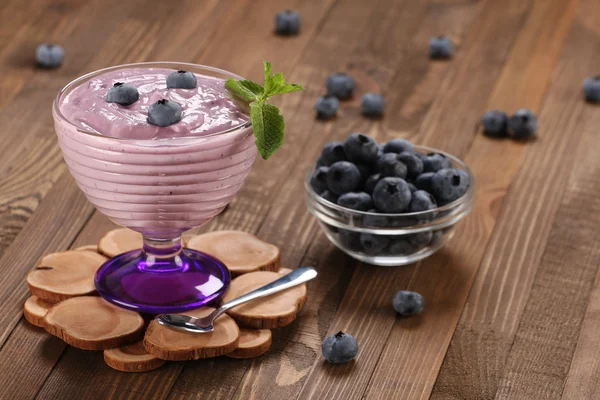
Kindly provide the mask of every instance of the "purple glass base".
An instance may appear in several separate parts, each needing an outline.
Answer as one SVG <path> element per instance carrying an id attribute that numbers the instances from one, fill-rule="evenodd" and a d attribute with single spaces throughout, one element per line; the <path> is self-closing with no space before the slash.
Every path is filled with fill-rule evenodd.
<path id="1" fill-rule="evenodd" d="M 230 273 L 224 264 L 210 255 L 185 248 L 175 256 L 160 258 L 146 255 L 141 249 L 119 255 L 107 261 L 96 273 L 95 284 L 98 291 L 103 298 L 118 306 L 143 313 L 154 314 L 180 312 L 201 307 L 219 298 L 228 288 L 230 281 Z"/>

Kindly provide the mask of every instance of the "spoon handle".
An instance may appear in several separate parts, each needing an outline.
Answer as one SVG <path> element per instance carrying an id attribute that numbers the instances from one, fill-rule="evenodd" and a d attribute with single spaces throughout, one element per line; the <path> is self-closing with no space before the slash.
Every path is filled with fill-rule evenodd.
<path id="1" fill-rule="evenodd" d="M 222 305 L 218 310 L 218 316 L 230 309 L 252 300 L 268 296 L 270 295 L 298 285 L 314 279 L 317 275 L 317 271 L 311 267 L 300 267 L 278 279 L 270 283 L 234 299 Z"/>

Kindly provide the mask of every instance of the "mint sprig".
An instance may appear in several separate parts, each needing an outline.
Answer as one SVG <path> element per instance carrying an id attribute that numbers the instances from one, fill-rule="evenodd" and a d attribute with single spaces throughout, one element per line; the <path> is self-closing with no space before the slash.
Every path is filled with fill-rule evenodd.
<path id="1" fill-rule="evenodd" d="M 228 90 L 238 97 L 246 101 L 250 104 L 250 115 L 257 148 L 262 158 L 266 160 L 282 145 L 284 137 L 285 125 L 283 117 L 278 108 L 267 102 L 271 97 L 280 94 L 289 93 L 303 90 L 303 86 L 296 84 L 287 84 L 282 73 L 272 74 L 272 67 L 270 63 L 265 60 L 264 64 L 265 80 L 264 85 L 248 80 L 236 80 L 232 78 L 228 79 L 225 85 Z"/>

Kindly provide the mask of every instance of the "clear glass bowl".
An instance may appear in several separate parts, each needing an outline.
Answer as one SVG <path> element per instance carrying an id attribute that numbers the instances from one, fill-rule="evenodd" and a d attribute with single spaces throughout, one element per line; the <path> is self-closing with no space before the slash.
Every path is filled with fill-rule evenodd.
<path id="1" fill-rule="evenodd" d="M 453 202 L 429 211 L 413 213 L 387 214 L 364 212 L 347 209 L 320 197 L 311 187 L 310 180 L 314 167 L 307 174 L 305 180 L 305 189 L 308 209 L 318 219 L 319 223 L 329 240 L 340 249 L 355 259 L 371 264 L 382 266 L 397 266 L 409 264 L 428 257 L 444 246 L 453 235 L 455 225 L 472 210 L 474 198 L 474 178 L 468 167 L 459 159 L 447 153 L 424 146 L 414 146 L 416 152 L 427 153 L 440 153 L 452 160 L 452 167 L 465 171 L 470 178 L 470 186 L 465 195 Z"/>

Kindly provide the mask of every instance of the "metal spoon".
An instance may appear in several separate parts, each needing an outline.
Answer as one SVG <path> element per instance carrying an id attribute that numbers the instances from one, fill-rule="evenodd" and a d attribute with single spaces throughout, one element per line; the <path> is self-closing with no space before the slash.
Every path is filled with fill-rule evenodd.
<path id="1" fill-rule="evenodd" d="M 300 267 L 278 279 L 270 283 L 243 295 L 226 303 L 205 317 L 201 318 L 178 314 L 165 314 L 157 316 L 156 319 L 159 324 L 175 329 L 180 330 L 197 333 L 208 333 L 214 330 L 213 322 L 221 315 L 230 309 L 252 300 L 268 296 L 311 280 L 317 276 L 317 271 L 311 267 Z"/>

